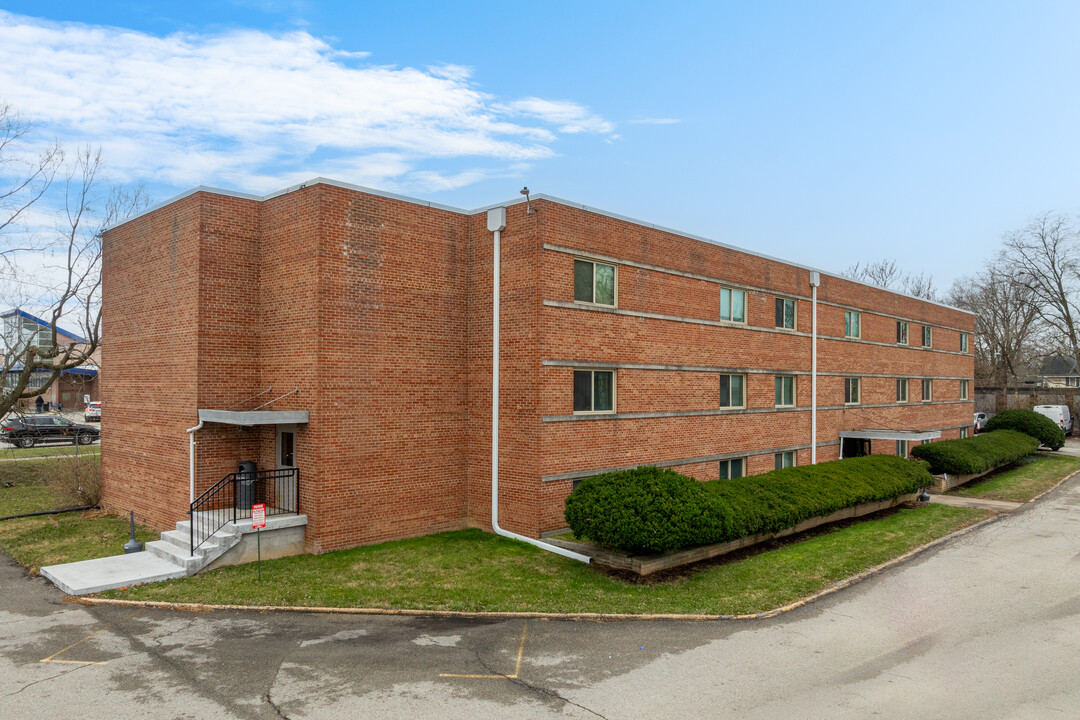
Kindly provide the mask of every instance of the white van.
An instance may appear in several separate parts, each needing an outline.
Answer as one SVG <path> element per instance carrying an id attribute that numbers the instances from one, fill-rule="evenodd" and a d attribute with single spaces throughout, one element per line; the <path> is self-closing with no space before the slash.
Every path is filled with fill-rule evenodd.
<path id="1" fill-rule="evenodd" d="M 1065 405 L 1040 405 L 1034 407 L 1034 411 L 1052 420 L 1063 430 L 1066 435 L 1070 434 L 1072 429 L 1072 420 L 1069 407 Z"/>

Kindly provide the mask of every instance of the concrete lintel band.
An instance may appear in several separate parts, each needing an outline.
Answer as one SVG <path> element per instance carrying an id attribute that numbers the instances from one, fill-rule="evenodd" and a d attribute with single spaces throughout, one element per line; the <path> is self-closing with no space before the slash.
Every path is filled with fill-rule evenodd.
<path id="1" fill-rule="evenodd" d="M 652 463 L 641 463 L 637 465 L 624 466 L 555 474 L 542 476 L 542 482 L 551 482 L 580 479 L 604 473 L 622 471 L 632 469 L 641 465 L 652 465 L 658 467 L 670 467 L 762 455 L 774 454 L 784 452 L 810 449 L 810 444 L 750 451 L 728 453 L 699 457 L 670 460 Z M 928 429 L 934 431 L 956 430 L 971 427 L 969 424 L 938 427 Z M 840 440 L 816 443 L 818 448 L 840 445 Z"/>
<path id="2" fill-rule="evenodd" d="M 755 456 L 810 449 L 810 444 L 805 444 L 750 451 L 729 453 L 648 463 L 626 466 L 548 475 L 541 478 L 542 482 L 551 482 L 563 480 L 573 480 L 604 473 L 628 470 L 644 465 L 659 467 L 671 467 Z M 839 445 L 840 440 L 827 442 L 818 442 L 818 448 Z"/>
<path id="3" fill-rule="evenodd" d="M 811 334 L 797 331 L 750 325 L 742 323 L 675 316 L 571 302 L 551 300 L 543 300 L 543 306 L 598 312 L 611 314 L 701 325 L 724 327 L 755 332 L 771 333 L 809 338 Z M 854 338 L 818 334 L 820 339 L 898 348 L 903 349 L 971 357 L 971 353 L 964 353 L 936 348 L 880 342 Z"/>
<path id="4" fill-rule="evenodd" d="M 597 361 L 543 360 L 541 364 L 548 367 L 570 367 L 596 369 L 652 370 L 684 372 L 705 372 L 725 374 L 751 374 L 808 376 L 812 373 L 807 370 L 770 369 L 712 366 L 693 366 L 639 363 L 616 363 Z M 972 378 L 957 376 L 907 375 L 901 374 L 863 373 L 819 371 L 818 376 L 885 378 L 951 380 L 969 380 Z"/>
<path id="5" fill-rule="evenodd" d="M 764 413 L 797 412 L 810 412 L 811 407 L 738 408 L 708 409 L 704 410 L 615 413 L 596 413 L 576 415 L 544 416 L 541 422 L 569 422 L 602 420 L 649 419 L 683 417 L 695 417 L 721 415 L 735 415 Z M 972 404 L 973 400 L 955 400 L 951 401 L 918 401 L 902 403 L 886 403 L 818 406 L 818 412 L 830 411 L 857 410 L 869 408 L 904 407 L 912 407 L 938 405 Z"/>
<path id="6" fill-rule="evenodd" d="M 729 287 L 789 298 L 793 298 L 810 302 L 811 298 L 799 293 L 789 293 L 697 274 L 630 260 L 622 259 L 591 252 L 571 249 L 545 242 L 543 248 L 551 251 L 575 255 L 607 263 L 632 267 L 723 285 Z M 866 309 L 818 299 L 818 303 L 847 310 L 851 310 L 907 322 L 970 334 L 970 331 L 954 327 Z M 923 301 L 943 307 L 949 307 L 930 301 Z"/>

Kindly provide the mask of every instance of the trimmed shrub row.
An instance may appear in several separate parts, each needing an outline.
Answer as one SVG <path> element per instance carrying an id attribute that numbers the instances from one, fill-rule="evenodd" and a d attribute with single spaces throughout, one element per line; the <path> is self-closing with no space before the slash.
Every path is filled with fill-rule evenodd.
<path id="1" fill-rule="evenodd" d="M 1014 430 L 1035 438 L 1044 446 L 1056 451 L 1065 444 L 1065 436 L 1063 431 L 1055 422 L 1040 414 L 1030 410 L 1006 410 L 991 417 L 986 426 L 986 431 L 1005 430 Z"/>
<path id="2" fill-rule="evenodd" d="M 566 500 L 565 517 L 575 536 L 617 549 L 633 552 L 661 552 L 698 545 L 730 541 L 750 535 L 776 532 L 795 526 L 805 520 L 864 503 L 887 500 L 916 491 L 933 483 L 929 473 L 920 465 L 895 456 L 871 456 L 778 470 L 756 476 L 702 483 L 673 471 L 649 466 L 585 478 Z"/>
<path id="3" fill-rule="evenodd" d="M 915 446 L 911 450 L 912 457 L 928 462 L 932 473 L 973 474 L 985 472 L 999 466 L 1016 461 L 1036 451 L 1040 441 L 1026 434 L 1012 430 L 997 430 L 972 437 L 950 440 Z"/>

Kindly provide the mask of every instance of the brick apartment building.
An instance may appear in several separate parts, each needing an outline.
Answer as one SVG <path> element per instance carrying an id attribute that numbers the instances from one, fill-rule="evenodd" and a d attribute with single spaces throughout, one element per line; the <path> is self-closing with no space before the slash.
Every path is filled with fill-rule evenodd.
<path id="1" fill-rule="evenodd" d="M 542 195 L 470 212 L 321 179 L 262 198 L 200 187 L 105 233 L 103 322 L 109 333 L 102 390 L 109 418 L 102 430 L 103 503 L 163 529 L 188 516 L 191 457 L 196 495 L 249 459 L 261 468 L 300 467 L 300 510 L 307 515 L 306 546 L 313 553 L 461 527 L 491 528 L 494 238 L 500 223 L 498 461 L 499 522 L 504 528 L 531 538 L 564 526 L 563 503 L 577 479 L 606 470 L 656 463 L 703 480 L 812 463 L 815 416 L 817 462 L 863 453 L 904 453 L 910 443 L 962 435 L 972 423 L 972 314 Z M 816 410 L 813 399 L 814 293 L 817 318 Z"/>

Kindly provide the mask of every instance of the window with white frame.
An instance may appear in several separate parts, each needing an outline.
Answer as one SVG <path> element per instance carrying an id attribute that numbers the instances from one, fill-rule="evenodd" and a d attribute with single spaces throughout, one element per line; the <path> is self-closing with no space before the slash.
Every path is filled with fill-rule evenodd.
<path id="1" fill-rule="evenodd" d="M 787 329 L 795 329 L 796 325 L 796 301 L 792 299 L 778 298 L 775 301 L 775 327 Z"/>
<path id="2" fill-rule="evenodd" d="M 960 438 L 963 439 L 968 437 L 968 429 L 967 427 L 963 427 L 961 428 L 960 429 Z"/>
<path id="3" fill-rule="evenodd" d="M 960 383 L 960 399 L 964 400 L 968 400 L 968 385 L 969 381 L 963 379 Z"/>
<path id="4" fill-rule="evenodd" d="M 924 402 L 928 402 L 932 400 L 932 379 L 922 379 L 922 396 L 921 400 Z"/>
<path id="5" fill-rule="evenodd" d="M 908 440 L 896 440 L 896 455 L 904 458 L 908 457 Z"/>
<path id="6" fill-rule="evenodd" d="M 719 475 L 720 479 L 735 479 L 743 477 L 745 473 L 745 458 L 734 458 L 726 460 L 719 461 Z"/>
<path id="7" fill-rule="evenodd" d="M 854 338 L 861 338 L 861 313 L 854 311 L 845 311 L 845 337 Z"/>
<path id="8" fill-rule="evenodd" d="M 844 378 L 844 400 L 845 404 L 858 404 L 860 401 L 860 378 Z"/>
<path id="9" fill-rule="evenodd" d="M 614 306 L 616 295 L 616 266 L 580 259 L 574 259 L 574 300 L 578 302 Z"/>
<path id="10" fill-rule="evenodd" d="M 924 325 L 922 329 L 922 346 L 927 348 L 932 347 L 932 326 Z"/>
<path id="11" fill-rule="evenodd" d="M 775 405 L 778 407 L 792 407 L 796 405 L 795 394 L 795 376 L 775 376 Z"/>
<path id="12" fill-rule="evenodd" d="M 795 451 L 785 451 L 787 452 L 776 453 L 774 456 L 774 465 L 775 469 L 781 469 L 795 466 Z"/>
<path id="13" fill-rule="evenodd" d="M 580 414 L 587 413 L 611 413 L 615 411 L 615 370 L 593 370 L 573 370 L 573 391 L 574 413 Z"/>
<path id="14" fill-rule="evenodd" d="M 720 387 L 720 406 L 736 408 L 745 406 L 745 376 L 741 375 L 719 375 Z"/>
<path id="15" fill-rule="evenodd" d="M 734 322 L 746 323 L 746 291 L 729 288 L 721 288 L 721 319 Z"/>
<path id="16" fill-rule="evenodd" d="M 961 337 L 961 352 L 965 353 L 969 352 L 969 335 L 963 332 L 960 337 Z"/>
<path id="17" fill-rule="evenodd" d="M 896 381 L 896 398 L 897 402 L 908 402 L 908 379 L 904 378 L 898 378 Z"/>
<path id="18" fill-rule="evenodd" d="M 897 337 L 896 341 L 898 344 L 907 345 L 908 343 L 908 321 L 897 321 L 896 325 L 897 329 Z"/>

